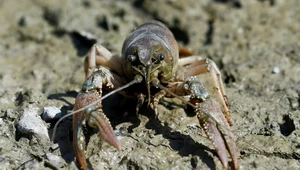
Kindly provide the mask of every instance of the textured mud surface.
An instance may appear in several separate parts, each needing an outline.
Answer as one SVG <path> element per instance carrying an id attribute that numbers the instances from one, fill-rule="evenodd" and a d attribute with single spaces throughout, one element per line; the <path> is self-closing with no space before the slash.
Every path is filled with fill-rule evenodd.
<path id="1" fill-rule="evenodd" d="M 181 43 L 192 50 L 195 54 L 213 59 L 221 70 L 230 105 L 231 116 L 234 122 L 232 129 L 235 135 L 240 156 L 239 160 L 241 169 L 300 169 L 300 59 L 300 2 L 296 0 L 250 1 L 218 1 L 206 0 L 196 3 L 192 0 L 182 1 L 166 1 L 137 0 L 125 1 L 57 0 L 49 2 L 38 0 L 19 1 L 15 0 L 0 0 L 0 7 L 0 146 L 0 169 L 77 169 L 72 149 L 72 139 L 71 118 L 64 121 L 59 125 L 54 144 L 49 140 L 55 121 L 45 123 L 40 117 L 45 107 L 58 107 L 64 115 L 71 110 L 76 96 L 84 80 L 83 63 L 84 57 L 90 47 L 96 42 L 108 48 L 114 53 L 120 53 L 122 44 L 127 35 L 138 25 L 152 19 L 160 20 L 170 28 Z M 139 119 L 135 116 L 134 105 L 123 103 L 119 104 L 113 99 L 109 99 L 105 106 L 122 147 L 118 153 L 115 148 L 100 142 L 93 133 L 88 145 L 87 154 L 89 165 L 95 169 L 222 169 L 222 166 L 211 144 L 200 127 L 194 115 L 189 113 L 178 100 L 163 100 L 159 108 L 159 120 L 153 120 L 152 112 L 143 107 Z M 22 129 L 22 122 L 30 120 L 28 114 L 39 128 L 26 130 Z M 46 133 L 35 131 L 47 128 Z M 209 80 L 205 87 L 211 89 Z"/>

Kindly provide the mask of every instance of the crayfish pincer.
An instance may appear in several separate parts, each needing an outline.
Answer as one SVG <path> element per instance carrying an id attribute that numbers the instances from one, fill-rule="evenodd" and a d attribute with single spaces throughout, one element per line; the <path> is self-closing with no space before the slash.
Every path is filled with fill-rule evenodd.
<path id="1" fill-rule="evenodd" d="M 127 97 L 133 98 L 137 98 L 136 113 L 138 114 L 140 108 L 145 102 L 154 110 L 155 118 L 158 118 L 158 106 L 161 99 L 165 97 L 170 98 L 178 98 L 188 105 L 192 106 L 203 129 L 215 148 L 220 160 L 225 168 L 229 168 L 228 161 L 229 163 L 228 152 L 232 160 L 234 169 L 238 169 L 238 154 L 233 134 L 230 129 L 232 122 L 229 114 L 228 105 L 228 101 L 223 84 L 220 71 L 214 62 L 209 59 L 203 59 L 198 56 L 193 56 L 180 58 L 178 44 L 170 30 L 163 24 L 157 21 L 153 21 L 140 26 L 128 36 L 124 42 L 122 49 L 122 55 L 112 55 L 107 49 L 100 45 L 94 45 L 91 49 L 84 63 L 86 78 L 82 90 L 77 96 L 74 108 L 74 112 L 80 112 L 73 115 L 73 131 L 74 153 L 79 164 L 82 169 L 88 169 L 85 154 L 85 137 L 82 129 L 87 126 L 98 129 L 98 133 L 99 137 L 119 150 L 121 149 L 108 119 L 103 112 L 101 102 L 107 96 L 117 92 Z M 212 80 L 212 85 L 217 97 L 217 101 L 212 98 L 196 76 L 204 73 L 208 73 Z M 106 96 L 102 96 L 103 88 L 110 92 Z M 183 97 L 188 96 L 189 100 Z"/>

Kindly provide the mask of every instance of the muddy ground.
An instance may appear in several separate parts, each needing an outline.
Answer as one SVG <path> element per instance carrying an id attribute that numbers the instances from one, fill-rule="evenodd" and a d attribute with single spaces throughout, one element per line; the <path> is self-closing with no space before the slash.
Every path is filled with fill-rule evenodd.
<path id="1" fill-rule="evenodd" d="M 197 3 L 193 0 L 168 0 L 155 1 L 147 0 L 110 1 L 74 0 L 55 0 L 47 2 L 42 0 L 19 1 L 15 0 L 0 0 L 0 129 L 0 169 L 78 169 L 72 150 L 72 137 L 71 118 L 65 120 L 59 125 L 54 144 L 49 140 L 56 120 L 45 123 L 40 117 L 45 107 L 57 107 L 65 114 L 71 111 L 76 97 L 84 80 L 83 61 L 85 55 L 91 46 L 96 42 L 106 47 L 114 53 L 120 54 L 122 44 L 127 35 L 140 24 L 153 19 L 162 21 L 171 29 L 180 43 L 192 50 L 194 54 L 213 59 L 221 70 L 230 105 L 230 112 L 234 123 L 232 127 L 238 148 L 240 169 L 300 169 L 300 51 L 300 0 L 269 0 L 237 1 L 205 0 Z M 159 106 L 159 120 L 153 120 L 153 113 L 144 106 L 138 119 L 135 114 L 134 104 L 118 103 L 116 98 L 109 99 L 110 103 L 104 105 L 122 147 L 121 151 L 99 141 L 93 132 L 88 145 L 87 154 L 89 164 L 94 169 L 223 169 L 212 145 L 200 127 L 195 116 L 178 100 L 164 99 Z M 32 114 L 40 129 L 47 127 L 45 135 L 36 134 L 34 130 L 23 131 L 20 125 L 26 114 Z M 205 86 L 211 90 L 210 82 L 206 81 Z M 32 119 L 25 119 L 27 124 Z"/>

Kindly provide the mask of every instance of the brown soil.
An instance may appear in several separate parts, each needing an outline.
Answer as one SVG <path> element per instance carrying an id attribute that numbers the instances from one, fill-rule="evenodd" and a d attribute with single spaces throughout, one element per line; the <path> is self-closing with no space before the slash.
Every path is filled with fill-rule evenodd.
<path id="1" fill-rule="evenodd" d="M 12 0 L 0 0 L 0 118 L 0 169 L 78 169 L 72 150 L 72 137 L 71 118 L 64 121 L 59 125 L 54 144 L 47 138 L 41 138 L 33 133 L 24 134 L 18 129 L 18 124 L 24 112 L 34 108 L 40 116 L 44 107 L 53 106 L 60 108 L 64 114 L 72 110 L 75 98 L 84 80 L 83 61 L 86 53 L 95 42 L 102 44 L 114 53 L 120 54 L 123 41 L 130 32 L 139 25 L 152 19 L 162 21 L 171 29 L 178 41 L 198 55 L 213 59 L 221 70 L 230 106 L 230 112 L 234 123 L 232 127 L 238 148 L 240 169 L 300 169 L 300 163 L 300 43 L 300 4 L 298 0 L 259 0 L 255 1 L 223 0 L 207 0 L 196 3 L 192 0 L 163 0 L 159 1 L 145 0 L 112 1 L 72 0 L 55 0 L 51 1 L 35 0 L 22 1 Z M 178 100 L 163 99 L 159 107 L 159 120 L 153 120 L 153 114 L 146 107 L 142 109 L 138 119 L 135 115 L 134 106 L 116 108 L 115 100 L 111 98 L 109 104 L 104 104 L 122 148 L 119 152 L 113 147 L 99 141 L 96 135 L 92 133 L 87 149 L 88 162 L 93 169 L 223 169 L 213 147 L 200 127 L 195 116 L 190 114 Z M 47 123 L 50 137 L 56 121 Z M 206 83 L 207 89 L 211 89 L 210 83 Z"/>

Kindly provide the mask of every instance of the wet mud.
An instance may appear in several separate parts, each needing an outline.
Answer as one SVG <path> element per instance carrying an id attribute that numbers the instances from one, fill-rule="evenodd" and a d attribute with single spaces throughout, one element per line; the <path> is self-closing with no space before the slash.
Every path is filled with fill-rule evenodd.
<path id="1" fill-rule="evenodd" d="M 159 1 L 143 0 L 113 1 L 71 0 L 55 0 L 47 2 L 40 0 L 19 1 L 15 0 L 0 0 L 0 143 L 0 169 L 78 169 L 72 148 L 72 118 L 67 118 L 58 127 L 54 143 L 49 142 L 56 119 L 45 122 L 41 117 L 45 107 L 57 107 L 64 115 L 72 110 L 76 95 L 80 91 L 84 78 L 83 63 L 85 55 L 94 43 L 98 43 L 108 48 L 112 53 L 120 54 L 123 41 L 130 32 L 139 25 L 152 19 L 161 21 L 169 27 L 179 42 L 197 55 L 214 60 L 220 69 L 229 101 L 229 110 L 234 123 L 232 127 L 238 148 L 240 169 L 300 169 L 300 40 L 300 2 L 296 0 L 262 0 L 248 1 L 230 0 L 226 1 L 208 0 L 197 2 L 193 0 L 163 0 Z M 135 105 L 130 101 L 125 101 L 117 95 L 104 101 L 104 108 L 110 119 L 122 149 L 119 151 L 98 139 L 95 133 L 89 131 L 90 138 L 86 153 L 89 166 L 94 169 L 223 169 L 211 142 L 207 139 L 194 114 L 177 99 L 165 99 L 160 102 L 158 120 L 153 119 L 153 112 L 146 107 L 142 108 L 138 118 L 135 114 Z M 211 83 L 205 74 L 198 77 L 203 80 L 207 89 L 212 90 Z M 39 128 L 24 127 L 23 123 L 31 121 Z"/>

